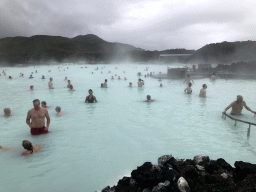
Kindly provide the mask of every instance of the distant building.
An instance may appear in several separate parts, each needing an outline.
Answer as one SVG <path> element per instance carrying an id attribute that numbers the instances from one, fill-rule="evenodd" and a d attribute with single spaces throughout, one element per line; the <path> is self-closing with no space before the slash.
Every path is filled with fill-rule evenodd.
<path id="1" fill-rule="evenodd" d="M 183 63 L 193 54 L 160 54 L 159 57 L 159 61 L 165 63 Z"/>
<path id="2" fill-rule="evenodd" d="M 174 79 L 179 78 L 185 78 L 187 74 L 187 68 L 170 68 L 169 70 L 168 68 L 167 77 L 170 78 L 176 78 Z"/>
<path id="3" fill-rule="evenodd" d="M 207 69 L 211 68 L 211 64 L 198 64 L 198 70 Z"/>

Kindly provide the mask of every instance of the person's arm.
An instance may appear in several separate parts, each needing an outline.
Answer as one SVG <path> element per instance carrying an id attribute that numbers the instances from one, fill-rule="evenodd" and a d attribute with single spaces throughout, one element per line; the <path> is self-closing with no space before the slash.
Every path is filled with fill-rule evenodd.
<path id="1" fill-rule="evenodd" d="M 97 100 L 95 96 L 93 96 L 95 100 L 96 103 L 97 101 Z"/>
<path id="2" fill-rule="evenodd" d="M 184 91 L 186 94 L 186 92 L 188 88 L 187 87 Z"/>
<path id="3" fill-rule="evenodd" d="M 0 145 L 0 149 L 7 151 L 13 150 L 12 149 L 4 147 Z"/>
<path id="4" fill-rule="evenodd" d="M 247 110 L 253 112 L 251 113 L 256 113 L 256 112 L 252 111 L 246 104 L 246 102 L 244 102 L 244 106 Z"/>
<path id="5" fill-rule="evenodd" d="M 30 120 L 31 118 L 30 111 L 28 111 L 27 115 L 26 122 L 29 127 L 31 126 Z"/>
<path id="6" fill-rule="evenodd" d="M 88 97 L 90 96 L 87 96 L 85 102 L 88 102 Z"/>
<path id="7" fill-rule="evenodd" d="M 233 106 L 234 102 L 232 102 L 229 106 L 225 108 L 225 110 L 221 113 L 226 113 L 227 110 Z"/>
<path id="8" fill-rule="evenodd" d="M 44 109 L 46 110 L 46 114 L 45 115 L 47 120 L 47 124 L 46 129 L 47 131 L 49 129 L 50 121 L 50 117 L 48 113 L 48 110 Z"/>

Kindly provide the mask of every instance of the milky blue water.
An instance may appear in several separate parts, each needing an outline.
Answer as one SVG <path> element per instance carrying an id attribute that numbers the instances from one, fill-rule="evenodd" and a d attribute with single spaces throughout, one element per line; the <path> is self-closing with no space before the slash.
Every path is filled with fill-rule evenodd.
<path id="1" fill-rule="evenodd" d="M 251 109 L 256 111 L 256 81 L 234 80 L 227 80 L 221 79 L 211 83 L 208 79 L 197 79 L 192 87 L 193 93 L 189 95 L 184 94 L 185 85 L 182 80 L 162 80 L 163 88 L 159 87 L 159 80 L 150 77 L 144 78 L 145 87 L 137 88 L 137 72 L 144 74 L 151 72 L 158 73 L 167 73 L 167 65 L 83 65 L 73 65 L 65 66 L 59 71 L 58 66 L 48 66 L 19 68 L 0 68 L 0 71 L 7 69 L 7 76 L 0 76 L 0 109 L 3 115 L 3 108 L 10 107 L 13 115 L 9 118 L 0 117 L 0 145 L 16 149 L 12 151 L 0 151 L 0 168 L 1 172 L 0 191 L 17 192 L 27 192 L 42 191 L 47 192 L 60 191 L 64 192 L 77 191 L 92 191 L 99 190 L 108 185 L 114 185 L 123 175 L 129 175 L 131 171 L 146 161 L 150 161 L 155 164 L 161 155 L 170 154 L 179 158 L 192 158 L 198 154 L 207 154 L 212 159 L 223 158 L 233 165 L 235 161 L 239 160 L 256 163 L 256 138 L 256 127 L 252 126 L 250 140 L 246 139 L 248 125 L 240 123 L 236 126 L 230 119 L 223 120 L 221 113 L 230 103 L 236 99 L 236 95 L 241 94 Z M 47 102 L 49 114 L 51 118 L 50 133 L 38 136 L 31 136 L 29 128 L 25 123 L 27 111 L 33 107 L 32 102 L 36 98 Z M 23 157 L 19 155 L 24 151 L 21 144 L 24 139 L 31 141 L 35 145 L 41 145 L 41 151 L 35 154 Z M 92 89 L 99 103 L 91 104 L 83 103 L 88 93 L 88 89 Z M 256 117 L 250 112 L 244 109 L 240 119 L 256 123 Z M 207 98 L 198 98 L 201 87 L 205 82 L 208 86 L 207 90 Z M 67 82 L 63 80 L 66 75 L 70 79 L 76 91 L 72 92 L 67 91 Z M 57 116 L 54 108 L 60 105 L 65 115 Z M 53 76 L 54 90 L 48 90 L 48 79 Z M 128 81 L 109 79 L 116 74 L 122 78 L 127 77 Z M 149 93 L 155 101 L 151 103 L 143 102 Z M 99 88 L 104 79 L 108 79 L 108 88 Z M 34 79 L 27 79 L 31 72 L 34 72 Z M 35 87 L 33 92 L 28 91 L 31 84 Z M 128 87 L 129 82 L 133 82 L 134 88 Z M 19 77 L 20 72 L 24 73 L 24 78 Z M 45 75 L 46 79 L 42 81 L 41 76 Z M 8 79 L 8 75 L 13 77 L 12 81 Z M 144 71 L 147 66 L 150 71 Z M 94 69 L 99 66 L 99 70 Z M 177 67 L 178 65 L 168 66 Z"/>

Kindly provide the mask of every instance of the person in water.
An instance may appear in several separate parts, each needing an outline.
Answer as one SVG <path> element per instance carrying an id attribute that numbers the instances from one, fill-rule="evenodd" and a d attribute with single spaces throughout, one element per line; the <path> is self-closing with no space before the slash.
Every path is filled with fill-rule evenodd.
<path id="1" fill-rule="evenodd" d="M 85 102 L 89 103 L 93 103 L 98 101 L 97 100 L 95 96 L 93 95 L 93 91 L 90 89 L 88 90 L 89 94 L 86 98 Z"/>
<path id="2" fill-rule="evenodd" d="M 160 87 L 163 87 L 162 83 L 161 82 Z"/>
<path id="3" fill-rule="evenodd" d="M 26 122 L 27 124 L 31 129 L 30 131 L 32 135 L 36 135 L 46 133 L 48 133 L 50 122 L 50 117 L 46 108 L 40 107 L 40 102 L 38 99 L 34 99 L 33 102 L 34 108 L 30 109 L 27 114 Z M 45 117 L 47 120 L 47 124 L 45 128 L 45 125 Z M 32 119 L 31 123 L 30 120 L 30 119 Z"/>
<path id="4" fill-rule="evenodd" d="M 144 81 L 140 79 L 138 81 L 138 87 L 140 87 L 144 86 Z"/>
<path id="5" fill-rule="evenodd" d="M 29 91 L 33 91 L 34 90 L 34 86 L 32 85 L 31 84 Z"/>
<path id="6" fill-rule="evenodd" d="M 53 78 L 50 78 L 50 82 L 49 80 L 48 85 L 49 89 L 54 89 L 53 84 L 52 80 L 53 82 Z"/>
<path id="7" fill-rule="evenodd" d="M 105 81 L 103 85 L 104 88 L 107 88 L 107 79 L 105 79 Z"/>
<path id="8" fill-rule="evenodd" d="M 188 86 L 184 91 L 185 93 L 190 94 L 192 93 L 192 88 L 191 90 L 192 83 L 189 83 Z"/>
<path id="9" fill-rule="evenodd" d="M 118 76 L 118 80 L 121 80 L 120 76 Z"/>
<path id="10" fill-rule="evenodd" d="M 111 80 L 114 80 L 114 78 L 115 77 L 111 76 Z"/>
<path id="11" fill-rule="evenodd" d="M 240 115 L 243 109 L 244 106 L 248 111 L 250 111 L 255 114 L 256 112 L 251 110 L 246 104 L 246 102 L 244 101 L 242 96 L 241 95 L 237 95 L 237 100 L 233 102 L 227 107 L 225 109 L 222 113 L 225 114 L 228 109 L 232 107 L 231 114 L 232 115 Z"/>
<path id="12" fill-rule="evenodd" d="M 187 74 L 187 77 L 184 82 L 185 83 L 189 84 L 191 80 L 194 84 L 194 82 L 192 78 L 191 78 L 189 74 Z"/>
<path id="13" fill-rule="evenodd" d="M 132 87 L 132 82 L 129 82 L 129 87 Z"/>
<path id="14" fill-rule="evenodd" d="M 48 108 L 46 101 L 42 101 L 41 103 L 41 107 L 46 108 Z"/>
<path id="15" fill-rule="evenodd" d="M 200 91 L 199 97 L 206 97 L 206 92 L 207 86 L 208 85 L 204 84 L 201 86 L 203 87 Z"/>
<path id="16" fill-rule="evenodd" d="M 10 77 L 9 75 L 9 79 L 12 79 L 11 75 Z"/>
<path id="17" fill-rule="evenodd" d="M 63 115 L 63 112 L 61 112 L 61 107 L 57 106 L 55 109 L 55 110 L 57 113 L 57 115 Z"/>
<path id="18" fill-rule="evenodd" d="M 66 75 L 64 81 L 67 81 L 67 77 Z"/>
<path id="19" fill-rule="evenodd" d="M 41 79 L 45 79 L 44 75 L 43 74 Z"/>
<path id="20" fill-rule="evenodd" d="M 124 76 L 124 80 L 127 80 L 126 76 L 125 78 Z"/>
<path id="21" fill-rule="evenodd" d="M 68 91 L 75 91 L 75 89 L 73 89 L 73 85 L 70 85 L 69 89 L 70 88 Z"/>
<path id="22" fill-rule="evenodd" d="M 29 79 L 34 78 L 31 74 L 29 78 L 31 78 Z"/>
<path id="23" fill-rule="evenodd" d="M 67 88 L 70 88 L 71 84 L 71 81 L 69 79 L 68 82 Z"/>
<path id="24" fill-rule="evenodd" d="M 216 79 L 220 79 L 219 78 L 214 72 L 211 76 L 211 81 L 215 81 Z"/>
<path id="25" fill-rule="evenodd" d="M 4 115 L 2 116 L 6 117 L 10 117 L 11 116 L 11 112 L 10 108 L 5 108 L 4 111 Z"/>
<path id="26" fill-rule="evenodd" d="M 26 151 L 22 152 L 21 156 L 22 155 L 23 156 L 32 154 L 37 152 L 40 151 L 41 147 L 39 145 L 33 146 L 31 142 L 27 140 L 23 140 L 22 145 Z M 13 149 L 5 147 L 4 147 L 0 145 L 0 149 L 7 151 L 13 150 Z"/>
<path id="27" fill-rule="evenodd" d="M 153 98 L 152 100 L 150 95 L 147 95 L 147 100 L 144 101 L 146 102 L 150 102 L 154 101 Z"/>

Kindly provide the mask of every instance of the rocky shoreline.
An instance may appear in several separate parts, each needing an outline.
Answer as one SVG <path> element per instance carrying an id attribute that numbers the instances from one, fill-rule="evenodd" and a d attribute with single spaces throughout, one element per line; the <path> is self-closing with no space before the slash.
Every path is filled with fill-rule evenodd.
<path id="1" fill-rule="evenodd" d="M 96 192 L 191 192 L 206 192 L 210 191 L 233 192 L 247 192 L 256 191 L 256 164 L 253 164 L 241 161 L 236 161 L 233 167 L 223 159 L 211 160 L 208 155 L 196 155 L 193 160 L 189 159 L 178 159 L 171 156 L 173 155 L 165 155 L 158 158 L 158 165 L 154 165 L 150 162 L 145 162 L 143 165 L 132 171 L 131 177 L 124 177 L 118 181 L 117 185 L 112 187 L 107 186 L 102 190 Z"/>

